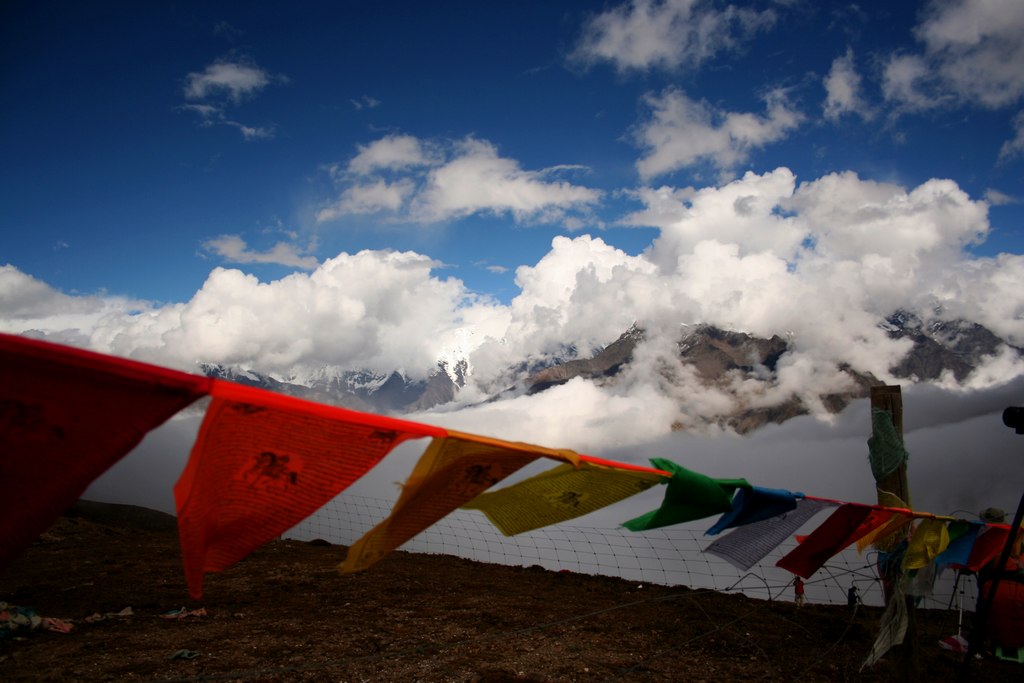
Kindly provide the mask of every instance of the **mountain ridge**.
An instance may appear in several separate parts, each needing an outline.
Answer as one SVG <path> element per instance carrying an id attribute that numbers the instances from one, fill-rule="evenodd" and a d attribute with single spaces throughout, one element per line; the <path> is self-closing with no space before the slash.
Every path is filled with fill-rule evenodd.
<path id="1" fill-rule="evenodd" d="M 672 424 L 672 429 L 683 430 L 694 424 L 711 424 L 742 433 L 811 413 L 837 414 L 853 401 L 869 395 L 870 387 L 885 383 L 870 372 L 860 370 L 845 362 L 835 363 L 836 387 L 811 395 L 788 392 L 780 385 L 779 368 L 794 349 L 793 341 L 774 334 L 767 338 L 703 323 L 684 326 L 674 343 L 674 363 L 659 370 L 659 381 L 669 388 L 680 381 L 675 375 L 682 368 L 704 392 L 718 392 L 733 399 L 728 413 L 685 417 Z M 256 370 L 201 363 L 203 374 L 360 411 L 396 414 L 429 410 L 455 401 L 473 373 L 468 358 L 455 359 L 448 355 L 423 379 L 411 379 L 398 370 L 387 373 L 329 368 L 310 374 L 305 384 L 277 379 Z M 892 376 L 910 382 L 934 382 L 952 377 L 960 385 L 989 357 L 1007 347 L 1020 358 L 1024 351 L 1002 339 L 980 324 L 962 320 L 924 320 L 912 313 L 900 310 L 879 321 L 878 326 L 890 339 L 910 341 L 909 351 L 889 370 Z M 612 388 L 624 380 L 640 346 L 648 341 L 648 333 L 641 323 L 635 323 L 615 340 L 586 357 L 575 357 L 575 347 L 563 346 L 563 354 L 525 361 L 508 371 L 512 383 L 478 402 L 492 403 L 524 395 L 535 395 L 576 379 Z"/>

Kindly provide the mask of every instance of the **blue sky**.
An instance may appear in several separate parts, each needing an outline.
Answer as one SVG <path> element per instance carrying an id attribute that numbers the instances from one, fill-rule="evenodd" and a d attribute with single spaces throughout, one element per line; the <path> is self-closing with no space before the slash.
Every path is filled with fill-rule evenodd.
<path id="1" fill-rule="evenodd" d="M 304 382 L 327 367 L 427 374 L 440 359 L 469 358 L 476 391 L 485 396 L 508 380 L 508 367 L 573 346 L 583 352 L 608 343 L 638 320 L 659 340 L 678 336 L 679 326 L 699 323 L 794 340 L 791 366 L 772 396 L 832 391 L 842 382 L 844 364 L 884 379 L 907 349 L 875 326 L 895 310 L 981 323 L 1012 345 L 1024 346 L 1024 204 L 1024 4 L 994 0 L 846 4 L 770 0 L 732 4 L 704 0 L 601 3 L 310 3 L 299 9 L 283 3 L 12 3 L 4 8 L 1 83 L 9 105 L 2 114 L 0 328 L 191 370 L 203 361 L 230 364 Z M 1020 360 L 1004 353 L 971 381 L 989 387 L 1024 372 Z M 658 390 L 657 351 L 642 386 Z M 714 399 L 682 410 L 716 413 Z"/>
<path id="2" fill-rule="evenodd" d="M 990 86 L 1004 94 L 986 105 L 959 82 L 923 79 L 914 86 L 927 105 L 884 93 L 886 67 L 896 56 L 922 56 L 933 76 L 946 56 L 928 56 L 921 26 L 947 3 L 815 3 L 801 1 L 737 3 L 511 3 L 313 3 L 300 9 L 284 3 L 173 3 L 11 3 L 4 9 L 2 83 L 8 104 L 2 118 L 3 261 L 67 293 L 111 293 L 161 302 L 187 301 L 217 265 L 241 268 L 266 280 L 281 277 L 295 266 L 247 263 L 209 246 L 218 236 L 236 236 L 253 252 L 265 252 L 282 242 L 305 263 L 363 249 L 415 250 L 445 265 L 437 273 L 507 302 L 516 294 L 515 267 L 534 264 L 550 249 L 552 236 L 590 233 L 634 255 L 649 245 L 657 228 L 622 227 L 622 217 L 641 206 L 626 193 L 641 187 L 713 186 L 749 170 L 759 174 L 785 165 L 802 182 L 847 169 L 866 179 L 913 187 L 931 178 L 950 178 L 973 199 L 997 198 L 989 210 L 990 232 L 975 254 L 1020 253 L 1024 163 L 1020 118 L 1021 75 Z M 571 185 L 597 198 L 575 201 L 557 192 L 517 213 L 515 201 L 493 200 L 472 208 L 429 211 L 414 219 L 408 210 L 349 213 L 318 223 L 316 215 L 359 180 L 330 177 L 368 146 L 389 136 L 413 137 L 450 162 L 466 140 L 474 140 L 539 183 Z M 658 105 L 673 95 L 699 105 L 714 126 L 731 112 L 758 117 L 769 127 L 728 154 L 687 157 L 642 174 L 637 165 L 652 149 L 640 140 Z M 837 61 L 847 57 L 848 72 L 860 81 L 855 100 L 826 117 L 826 80 Z M 635 52 L 601 45 L 601 16 L 634 33 Z M 774 92 L 794 122 L 772 121 L 767 99 Z M 679 24 L 676 34 L 659 35 L 637 19 L 644 9 L 656 25 Z M 697 19 L 720 22 L 718 32 L 702 38 L 691 35 Z M 995 4 L 1019 17 L 1013 3 L 971 3 L 963 11 Z M 674 54 L 659 52 L 661 38 L 684 45 Z M 398 169 L 376 176 L 390 182 L 407 176 Z"/>

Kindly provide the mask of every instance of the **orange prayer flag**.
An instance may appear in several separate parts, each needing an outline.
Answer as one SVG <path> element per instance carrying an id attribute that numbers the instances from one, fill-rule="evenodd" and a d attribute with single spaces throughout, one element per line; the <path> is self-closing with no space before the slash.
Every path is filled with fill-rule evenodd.
<path id="1" fill-rule="evenodd" d="M 212 390 L 214 400 L 209 407 L 187 465 L 174 489 L 185 572 L 191 596 L 201 597 L 203 574 L 228 568 L 265 543 L 293 527 L 361 477 L 397 445 L 410 438 L 446 435 L 440 428 L 318 404 L 254 388 L 216 380 Z"/>
<path id="2" fill-rule="evenodd" d="M 577 463 L 580 457 L 571 451 L 557 450 L 449 431 L 448 438 L 434 440 L 421 457 L 410 476 L 390 515 L 351 546 L 345 560 L 339 567 L 344 574 L 366 569 L 437 521 L 522 467 L 541 456 Z"/>
<path id="3" fill-rule="evenodd" d="M 90 483 L 138 444 L 145 434 L 208 391 L 211 379 L 137 362 L 22 337 L 0 334 L 0 497 L 4 502 L 4 513 L 0 517 L 0 567 L 6 564 L 25 548 L 81 495 Z"/>

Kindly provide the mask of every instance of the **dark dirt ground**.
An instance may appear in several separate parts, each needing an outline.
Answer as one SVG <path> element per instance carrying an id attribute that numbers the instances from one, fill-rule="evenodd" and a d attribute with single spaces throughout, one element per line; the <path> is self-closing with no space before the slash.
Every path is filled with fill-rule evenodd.
<path id="1" fill-rule="evenodd" d="M 226 572 L 207 576 L 203 601 L 189 600 L 172 518 L 136 508 L 90 505 L 71 510 L 0 575 L 0 600 L 74 623 L 71 633 L 18 629 L 0 641 L 0 681 L 476 681 L 860 681 L 905 680 L 891 655 L 869 671 L 858 671 L 876 635 L 881 610 L 861 607 L 853 616 L 845 606 L 795 605 L 710 592 L 636 583 L 621 579 L 479 563 L 446 556 L 394 553 L 367 572 L 342 577 L 335 569 L 346 549 L 321 542 L 275 541 Z M 956 632 L 956 612 L 917 611 L 921 680 L 955 681 L 964 657 L 938 648 L 937 641 Z M 967 681 L 1024 681 L 1024 666 L 988 658 L 972 663 Z M 160 615 L 183 607 L 206 612 L 171 620 Z M 87 623 L 86 616 L 119 612 L 129 606 L 134 613 Z"/>

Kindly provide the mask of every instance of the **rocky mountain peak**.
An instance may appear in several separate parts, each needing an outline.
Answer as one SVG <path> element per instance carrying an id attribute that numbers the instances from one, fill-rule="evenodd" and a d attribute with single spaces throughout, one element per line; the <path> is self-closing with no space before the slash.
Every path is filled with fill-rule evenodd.
<path id="1" fill-rule="evenodd" d="M 695 366 L 701 376 L 708 380 L 714 380 L 731 371 L 758 374 L 775 371 L 778 360 L 788 349 L 788 343 L 777 335 L 767 339 L 752 336 L 746 333 L 723 330 L 714 326 L 701 324 L 687 329 L 678 343 L 680 357 Z"/>
<path id="2" fill-rule="evenodd" d="M 708 390 L 733 396 L 731 412 L 715 416 L 695 416 L 697 423 L 708 420 L 743 433 L 770 423 L 780 423 L 812 410 L 838 413 L 852 401 L 868 396 L 870 386 L 882 383 L 876 377 L 849 365 L 838 364 L 835 372 L 846 376 L 845 389 L 819 396 L 780 394 L 779 370 L 792 343 L 778 334 L 765 338 L 745 332 L 724 329 L 708 324 L 685 325 L 674 345 L 677 362 L 694 370 L 689 374 Z M 400 371 L 385 373 L 329 367 L 307 374 L 303 380 L 285 381 L 252 370 L 205 363 L 200 369 L 207 375 L 358 410 L 393 414 L 426 410 L 455 400 L 467 381 L 471 370 L 468 360 L 449 353 L 438 360 L 436 367 L 423 379 L 413 380 Z M 911 349 L 890 371 L 894 376 L 917 382 L 936 380 L 950 374 L 961 382 L 989 356 L 1008 347 L 1021 355 L 1024 351 L 1007 344 L 984 326 L 961 320 L 925 319 L 906 311 L 896 311 L 878 324 L 891 338 L 911 340 Z M 582 358 L 570 344 L 539 359 L 528 359 L 507 371 L 511 387 L 491 397 L 493 402 L 524 394 L 535 394 L 578 378 L 604 385 L 615 385 L 633 361 L 636 348 L 647 341 L 648 333 L 641 322 L 635 322 L 614 341 Z M 661 379 L 667 390 L 680 379 L 666 365 Z M 745 398 L 734 394 L 738 386 L 744 387 Z"/>
<path id="3" fill-rule="evenodd" d="M 1009 345 L 982 325 L 964 320 L 923 320 L 915 314 L 900 310 L 886 318 L 879 326 L 893 339 L 909 339 L 914 344 L 911 350 L 892 370 L 894 375 L 918 381 L 929 381 L 939 379 L 945 372 L 951 372 L 958 382 L 962 382 L 982 361 L 984 357 L 997 353 L 1004 345 L 1016 350 L 1018 354 L 1022 353 L 1021 349 Z"/>

